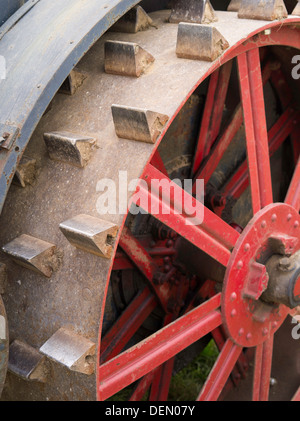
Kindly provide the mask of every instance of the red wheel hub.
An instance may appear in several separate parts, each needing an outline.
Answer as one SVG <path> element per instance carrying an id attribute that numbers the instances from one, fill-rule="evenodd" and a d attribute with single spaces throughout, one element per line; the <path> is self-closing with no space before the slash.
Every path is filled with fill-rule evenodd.
<path id="1" fill-rule="evenodd" d="M 224 324 L 229 335 L 236 344 L 245 347 L 255 346 L 263 342 L 279 328 L 288 313 L 288 308 L 280 303 L 268 303 L 262 300 L 262 295 L 268 288 L 270 281 L 265 264 L 269 258 L 275 254 L 281 255 L 292 255 L 300 248 L 300 216 L 294 208 L 286 204 L 271 204 L 260 211 L 254 216 L 241 235 L 232 254 L 226 273 L 222 298 Z M 294 296 L 299 295 L 299 278 L 294 287 Z"/>

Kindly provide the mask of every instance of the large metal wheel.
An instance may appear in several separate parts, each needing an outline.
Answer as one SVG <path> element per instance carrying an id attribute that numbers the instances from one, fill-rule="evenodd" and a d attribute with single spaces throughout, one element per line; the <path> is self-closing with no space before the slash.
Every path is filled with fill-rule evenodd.
<path id="1" fill-rule="evenodd" d="M 92 48 L 78 65 L 78 71 L 66 83 L 80 82 L 74 95 L 57 94 L 50 109 L 42 118 L 26 150 L 27 160 L 17 179 L 25 188 L 14 186 L 10 189 L 1 218 L 2 260 L 8 267 L 9 287 L 3 297 L 8 315 L 12 356 L 3 399 L 28 399 L 105 400 L 132 384 L 130 400 L 141 400 L 149 389 L 149 400 L 167 400 L 170 383 L 176 364 L 199 351 L 213 338 L 219 349 L 219 355 L 197 399 L 217 401 L 230 384 L 236 388 L 239 378 L 250 376 L 253 400 L 268 400 L 272 365 L 273 345 L 282 325 L 299 305 L 299 273 L 300 227 L 298 82 L 292 78 L 291 60 L 300 47 L 300 32 L 292 17 L 278 23 L 239 19 L 236 13 L 217 12 L 218 21 L 212 24 L 223 36 L 216 42 L 224 48 L 215 61 L 192 60 L 175 54 L 178 25 L 166 22 L 169 11 L 152 13 L 153 24 L 148 30 L 132 34 L 109 32 Z M 104 43 L 109 40 L 132 44 L 136 53 L 143 50 L 142 63 L 156 61 L 138 78 L 125 77 L 127 62 L 105 62 L 107 74 L 103 72 Z M 130 199 L 130 208 L 116 214 L 99 214 L 103 204 L 103 179 L 113 181 L 121 192 L 125 171 L 128 180 L 139 179 L 139 186 Z M 291 336 L 289 384 L 270 395 L 271 400 L 292 399 L 299 386 L 299 348 Z M 158 191 L 149 188 L 154 179 L 166 183 L 176 178 L 167 198 Z M 189 193 L 196 193 L 197 180 L 204 180 L 205 190 L 204 205 Z M 190 211 L 196 208 L 204 214 L 202 223 L 189 223 Z M 154 203 L 156 211 L 134 215 L 133 211 Z M 193 181 L 192 192 L 182 189 L 179 182 L 190 177 Z M 124 209 L 124 198 L 116 193 L 117 209 Z M 249 362 L 254 353 L 254 373 L 246 373 Z M 106 43 L 107 54 L 114 54 L 115 43 Z M 178 197 L 189 207 L 178 213 Z M 129 44 L 123 44 L 122 53 L 128 59 Z M 26 186 L 25 168 L 31 168 Z M 288 333 L 291 325 L 287 324 L 281 330 Z"/>

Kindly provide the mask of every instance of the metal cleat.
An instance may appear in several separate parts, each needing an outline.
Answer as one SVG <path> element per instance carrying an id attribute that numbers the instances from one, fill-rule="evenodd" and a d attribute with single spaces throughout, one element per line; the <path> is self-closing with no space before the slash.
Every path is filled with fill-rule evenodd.
<path id="1" fill-rule="evenodd" d="M 229 44 L 216 28 L 209 26 L 191 23 L 179 23 L 178 27 L 178 31 L 176 53 L 178 57 L 196 60 L 215 61 L 229 46 Z"/>
<path id="2" fill-rule="evenodd" d="M 128 76 L 139 77 L 155 60 L 153 56 L 137 44 L 129 42 L 107 41 L 105 44 L 105 72 L 111 74 L 123 75 Z"/>
<path id="3" fill-rule="evenodd" d="M 173 5 L 170 16 L 169 21 L 171 23 L 189 22 L 190 23 L 210 23 L 218 20 L 216 16 L 213 8 L 209 0 L 176 0 Z"/>
<path id="4" fill-rule="evenodd" d="M 23 234 L 1 248 L 2 250 L 14 260 L 18 264 L 47 277 L 51 277 L 52 273 L 59 268 L 61 260 L 61 253 L 57 249 L 55 245 L 28 235 Z"/>
<path id="5" fill-rule="evenodd" d="M 34 381 L 33 380 L 45 383 L 49 375 L 49 365 L 45 356 L 41 354 L 38 350 L 19 340 L 14 340 L 11 344 L 9 348 L 9 353 L 8 370 L 18 376 L 26 380 Z"/>
<path id="6" fill-rule="evenodd" d="M 238 12 L 240 7 L 241 3 L 242 0 L 231 0 L 230 3 L 227 8 L 228 11 L 233 11 Z"/>
<path id="7" fill-rule="evenodd" d="M 283 19 L 288 17 L 288 13 L 283 0 L 242 0 L 241 3 L 238 14 L 239 18 L 247 19 L 264 20 L 272 21 L 278 19 L 278 20 Z"/>
<path id="8" fill-rule="evenodd" d="M 111 257 L 113 249 L 112 244 L 112 239 L 116 237 L 119 228 L 116 225 L 104 220 L 92 216 L 81 214 L 60 224 L 60 229 L 65 236 L 72 245 L 77 248 L 102 257 L 109 258 Z"/>
<path id="9" fill-rule="evenodd" d="M 140 31 L 147 30 L 151 26 L 153 26 L 153 21 L 144 10 L 141 6 L 137 6 L 133 8 L 126 14 L 115 23 L 110 29 L 112 31 L 117 32 L 132 33 L 136 33 Z"/>
<path id="10" fill-rule="evenodd" d="M 44 139 L 49 155 L 52 160 L 68 163 L 77 167 L 82 168 L 86 166 L 91 157 L 91 153 L 96 141 L 94 138 L 85 136 L 79 134 L 75 134 L 67 132 L 54 132 L 50 133 L 44 133 Z"/>
<path id="11" fill-rule="evenodd" d="M 28 185 L 32 185 L 34 182 L 36 178 L 37 170 L 37 161 L 34 159 L 23 155 L 19 164 L 16 171 L 13 181 L 13 183 L 24 188 Z"/>
<path id="12" fill-rule="evenodd" d="M 70 370 L 89 375 L 94 372 L 94 359 L 96 344 L 70 330 L 64 328 L 60 328 L 44 343 L 39 351 L 49 358 L 65 366 Z"/>
<path id="13" fill-rule="evenodd" d="M 112 111 L 116 134 L 120 138 L 145 142 L 148 143 L 155 143 L 162 131 L 169 118 L 168 116 L 147 110 L 121 106 L 117 105 L 112 105 Z"/>

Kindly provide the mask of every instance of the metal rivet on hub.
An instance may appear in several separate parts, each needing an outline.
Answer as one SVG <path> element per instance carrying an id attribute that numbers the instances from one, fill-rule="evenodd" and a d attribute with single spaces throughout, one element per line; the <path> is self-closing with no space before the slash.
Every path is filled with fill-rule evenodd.
<path id="1" fill-rule="evenodd" d="M 237 296 L 238 295 L 234 292 L 232 293 L 231 293 L 230 297 L 231 301 L 232 301 L 236 300 Z"/>
<path id="2" fill-rule="evenodd" d="M 75 134 L 67 132 L 53 132 L 44 134 L 44 139 L 49 155 L 52 160 L 68 163 L 77 167 L 82 167 L 86 166 L 91 157 L 91 153 L 96 141 L 94 138 L 78 134 Z"/>
<path id="3" fill-rule="evenodd" d="M 238 335 L 241 336 L 244 334 L 244 330 L 242 327 L 240 330 L 239 328 Z"/>
<path id="4" fill-rule="evenodd" d="M 237 268 L 240 269 L 243 267 L 243 261 L 241 260 L 239 260 L 237 264 Z"/>
<path id="5" fill-rule="evenodd" d="M 265 226 L 267 225 L 265 220 L 264 219 L 261 223 L 261 227 L 263 228 L 267 227 Z"/>
<path id="6" fill-rule="evenodd" d="M 140 5 L 133 8 L 116 22 L 110 29 L 110 30 L 115 32 L 136 33 L 147 29 L 151 26 L 153 26 L 153 21 Z"/>
<path id="7" fill-rule="evenodd" d="M 287 221 L 290 221 L 292 218 L 292 214 L 288 214 L 287 217 Z"/>
<path id="8" fill-rule="evenodd" d="M 252 339 L 252 335 L 249 331 L 249 333 L 247 333 L 246 338 L 247 340 L 251 340 Z"/>
<path id="9" fill-rule="evenodd" d="M 231 312 L 231 317 L 235 317 L 237 314 L 236 308 L 235 310 L 234 308 Z"/>
<path id="10" fill-rule="evenodd" d="M 268 334 L 268 329 L 267 328 L 263 328 L 262 331 L 262 335 L 265 336 Z"/>
<path id="11" fill-rule="evenodd" d="M 113 250 L 112 244 L 112 239 L 116 237 L 119 228 L 114 224 L 109 222 L 92 216 L 82 214 L 74 217 L 60 224 L 59 228 L 72 245 L 77 248 L 102 257 L 110 258 Z"/>
<path id="12" fill-rule="evenodd" d="M 274 213 L 271 217 L 271 221 L 274 222 L 276 222 L 277 218 L 277 215 L 275 214 Z"/>
<path id="13" fill-rule="evenodd" d="M 299 226 L 299 221 L 295 221 L 294 226 L 294 228 L 298 228 Z"/>
<path id="14" fill-rule="evenodd" d="M 216 28 L 209 26 L 191 23 L 179 23 L 178 29 L 176 53 L 179 58 L 185 58 L 195 60 L 215 61 L 229 46 L 227 41 Z"/>
<path id="15" fill-rule="evenodd" d="M 60 328 L 44 343 L 40 349 L 40 351 L 51 359 L 67 367 L 71 370 L 85 374 L 92 374 L 94 371 L 94 364 L 95 344 L 89 340 L 71 331 L 64 328 Z"/>
<path id="16" fill-rule="evenodd" d="M 246 252 L 250 250 L 250 244 L 248 243 L 246 243 L 244 247 L 244 251 Z"/>
<path id="17" fill-rule="evenodd" d="M 50 277 L 54 271 L 58 270 L 61 260 L 62 255 L 57 249 L 55 245 L 28 235 L 23 234 L 1 248 L 7 254 L 18 264 L 35 271 L 47 277 Z"/>
<path id="18" fill-rule="evenodd" d="M 110 41 L 106 41 L 105 46 L 105 72 L 111 74 L 123 75 L 127 76 L 138 77 L 153 63 L 155 59 L 152 55 L 135 43 L 127 42 Z"/>
<path id="19" fill-rule="evenodd" d="M 209 0 L 175 0 L 172 5 L 171 16 L 170 14 L 169 22 L 174 23 L 186 22 L 195 23 L 208 23 L 213 22 L 218 20 L 216 16 L 213 8 Z"/>
<path id="20" fill-rule="evenodd" d="M 233 11 L 238 12 L 239 9 L 241 4 L 241 0 L 231 0 L 231 1 L 227 8 L 228 11 Z"/>
<path id="21" fill-rule="evenodd" d="M 112 112 L 115 129 L 117 136 L 121 138 L 149 143 L 155 143 L 162 131 L 169 118 L 168 116 L 148 110 L 140 109 L 129 107 L 125 107 L 117 105 L 112 105 Z"/>
<path id="22" fill-rule="evenodd" d="M 47 364 L 47 360 L 45 356 L 39 353 L 39 351 L 25 343 L 18 340 L 14 340 L 11 344 L 9 348 L 9 358 L 8 367 L 9 371 L 22 378 L 26 380 L 33 380 L 42 382 L 46 382 L 49 374 L 49 365 Z"/>
<path id="23" fill-rule="evenodd" d="M 274 321 L 272 324 L 272 326 L 274 329 L 278 326 L 278 322 Z"/>
<path id="24" fill-rule="evenodd" d="M 254 0 L 242 0 L 241 3 L 238 14 L 238 18 L 250 19 L 265 20 L 274 21 L 272 20 L 287 18 L 288 14 L 283 0 L 266 0 L 262 2 L 258 2 Z"/>

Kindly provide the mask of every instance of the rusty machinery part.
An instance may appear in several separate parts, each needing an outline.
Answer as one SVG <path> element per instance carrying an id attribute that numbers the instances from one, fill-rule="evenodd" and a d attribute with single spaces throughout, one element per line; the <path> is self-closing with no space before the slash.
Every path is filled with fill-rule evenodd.
<path id="1" fill-rule="evenodd" d="M 291 59 L 300 47 L 300 36 L 295 15 L 279 21 L 261 21 L 258 10 L 251 20 L 234 12 L 215 12 L 213 22 L 205 25 L 193 22 L 169 23 L 170 10 L 156 11 L 148 18 L 137 8 L 121 21 L 128 31 L 116 28 L 103 36 L 80 61 L 41 119 L 26 149 L 26 155 L 31 164 L 19 170 L 18 185 L 11 185 L 1 216 L 1 263 L 7 265 L 8 287 L 3 295 L 10 332 L 10 354 L 7 377 L 2 396 L 3 400 L 105 400 L 132 383 L 131 400 L 140 400 L 148 390 L 150 400 L 166 400 L 177 354 L 196 343 L 202 348 L 212 336 L 219 349 L 219 356 L 197 399 L 216 400 L 250 370 L 248 360 L 251 350 L 255 352 L 254 369 L 248 376 L 253 385 L 253 400 L 291 399 L 300 385 L 296 365 L 300 353 L 285 324 L 290 308 L 299 304 L 299 116 L 297 100 L 298 81 L 291 80 Z M 140 179 L 139 200 L 132 196 L 132 206 L 151 200 L 162 206 L 163 197 L 147 189 L 152 180 L 168 181 L 172 178 L 205 180 L 204 222 L 200 225 L 187 224 L 187 215 L 174 214 L 176 191 L 193 207 L 197 200 L 175 182 L 168 213 L 160 211 L 154 215 L 129 213 L 99 214 L 104 180 L 112 180 L 121 190 L 125 174 L 128 180 Z M 281 333 L 289 335 L 290 344 L 279 351 L 290 353 L 289 385 L 269 393 L 272 358 L 276 361 Z M 2 141 L 3 149 L 9 149 L 19 135 L 18 128 L 11 126 Z M 284 4 L 269 1 L 269 20 Z M 277 273 L 280 269 L 285 288 L 277 290 Z M 124 208 L 124 199 L 116 194 L 118 210 Z M 251 11 L 256 1 L 242 1 Z M 142 18 L 140 28 L 135 20 L 140 14 Z"/>

